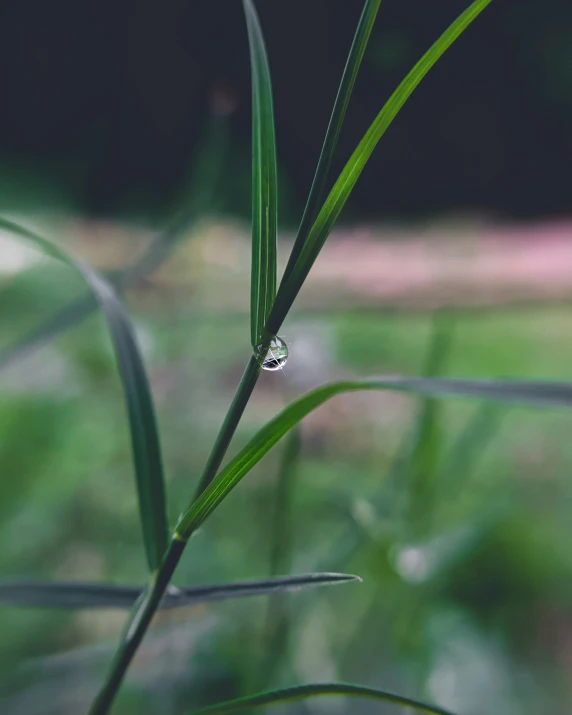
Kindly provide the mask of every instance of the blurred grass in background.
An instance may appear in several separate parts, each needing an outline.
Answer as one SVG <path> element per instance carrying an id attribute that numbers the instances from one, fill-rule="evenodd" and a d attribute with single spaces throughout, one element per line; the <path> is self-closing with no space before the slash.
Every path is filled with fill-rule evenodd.
<path id="1" fill-rule="evenodd" d="M 459 402 L 438 404 L 401 395 L 361 393 L 337 397 L 302 423 L 300 449 L 285 525 L 291 573 L 324 570 L 363 574 L 365 582 L 336 589 L 280 597 L 287 633 L 270 641 L 266 599 L 192 607 L 158 616 L 117 704 L 120 713 L 179 713 L 196 704 L 299 681 L 352 680 L 432 699 L 464 714 L 561 712 L 572 702 L 569 677 L 572 592 L 569 516 L 572 505 L 570 418 L 567 413 Z M 100 317 L 96 316 L 0 373 L 0 429 L 0 570 L 4 579 L 75 579 L 142 584 L 145 572 L 123 405 L 111 351 Z M 283 331 L 292 355 L 283 373 L 263 375 L 239 430 L 236 449 L 290 398 L 329 379 L 377 374 L 434 372 L 449 376 L 572 377 L 572 314 L 566 305 L 434 312 L 376 305 L 315 308 L 309 291 Z M 129 293 L 129 303 L 148 364 L 164 442 L 171 523 L 190 495 L 248 354 L 248 246 L 241 226 L 213 218 L 196 226 L 165 265 Z M 109 658 L 125 614 L 112 612 L 68 612 L 0 607 L 2 711 L 13 713 L 76 713 L 85 709 Z M 283 445 L 265 459 L 195 537 L 201 547 L 188 549 L 175 578 L 180 586 L 266 576 L 271 572 L 273 508 Z M 2 252 L 23 265 L 1 277 L 1 346 L 10 345 L 82 291 L 70 274 L 42 259 L 25 265 L 26 256 L 8 252 L 8 242 Z M 77 224 L 51 218 L 68 247 L 101 267 L 115 268 L 118 226 Z M 288 711 L 393 712 L 376 703 L 328 701 L 288 706 Z M 149 238 L 124 225 L 121 254 L 140 252 Z M 437 354 L 429 359 L 439 337 L 446 338 Z M 383 227 L 370 230 L 383 241 Z"/>

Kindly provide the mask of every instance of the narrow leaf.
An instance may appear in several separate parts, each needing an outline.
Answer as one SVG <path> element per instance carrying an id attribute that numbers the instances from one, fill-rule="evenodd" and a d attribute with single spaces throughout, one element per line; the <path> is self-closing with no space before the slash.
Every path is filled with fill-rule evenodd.
<path id="1" fill-rule="evenodd" d="M 165 508 L 165 494 L 163 472 L 158 432 L 151 393 L 146 373 L 131 324 L 123 306 L 109 283 L 95 271 L 81 261 L 73 259 L 49 241 L 7 220 L 0 219 L 0 227 L 33 244 L 45 253 L 77 270 L 90 288 L 106 318 L 116 355 L 129 418 L 133 457 L 135 468 L 140 514 L 147 558 L 151 571 L 156 570 L 166 549 L 168 532 Z"/>
<path id="2" fill-rule="evenodd" d="M 327 198 L 309 232 L 308 236 L 292 270 L 281 282 L 271 314 L 268 321 L 268 331 L 276 335 L 280 327 L 308 274 L 374 149 L 381 138 L 411 94 L 435 63 L 461 34 L 492 0 L 475 0 L 441 36 L 431 47 L 400 84 L 386 103 L 366 133 L 347 163 Z"/>
<path id="3" fill-rule="evenodd" d="M 340 683 L 324 683 L 298 686 L 265 692 L 220 703 L 195 711 L 192 715 L 222 715 L 236 711 L 316 697 L 325 696 L 346 696 L 371 699 L 416 709 L 417 711 L 437 715 L 452 715 L 451 711 L 413 699 L 386 691 L 357 685 Z"/>
<path id="4" fill-rule="evenodd" d="M 337 95 L 312 184 L 295 242 L 284 273 L 284 277 L 289 275 L 296 264 L 311 227 L 318 213 L 323 196 L 331 165 L 356 79 L 380 5 L 381 0 L 366 0 L 352 43 Z"/>
<path id="5" fill-rule="evenodd" d="M 342 393 L 363 390 L 387 390 L 403 392 L 438 398 L 451 397 L 480 399 L 539 406 L 572 408 L 572 382 L 562 382 L 482 379 L 435 378 L 389 376 L 359 381 L 347 381 L 328 384 L 318 388 L 293 402 L 262 428 L 216 477 L 181 518 L 176 528 L 177 537 L 186 540 L 239 482 L 284 435 L 312 411 L 334 396 Z"/>
<path id="6" fill-rule="evenodd" d="M 260 24 L 252 0 L 243 0 L 249 38 L 252 88 L 252 253 L 251 280 L 251 345 L 255 347 L 263 340 L 265 324 L 273 304 L 276 292 L 277 272 L 277 173 L 272 91 L 268 61 Z"/>
<path id="7" fill-rule="evenodd" d="M 143 587 L 83 582 L 24 582 L 0 583 L 0 604 L 22 607 L 60 608 L 64 609 L 105 608 L 115 608 L 126 609 L 131 608 L 142 593 Z M 305 575 L 281 577 L 259 580 L 241 581 L 219 585 L 180 588 L 169 586 L 159 606 L 163 610 L 176 608 L 211 601 L 268 595 L 293 591 L 309 588 L 361 580 L 357 576 L 333 573 L 314 573 Z"/>

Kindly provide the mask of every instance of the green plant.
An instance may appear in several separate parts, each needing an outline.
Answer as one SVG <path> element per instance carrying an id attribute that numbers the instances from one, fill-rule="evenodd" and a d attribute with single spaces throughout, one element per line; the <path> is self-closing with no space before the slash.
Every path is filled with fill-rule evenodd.
<path id="1" fill-rule="evenodd" d="M 171 577 L 190 537 L 268 451 L 314 409 L 338 394 L 360 390 L 389 390 L 413 393 L 427 398 L 419 422 L 419 434 L 413 452 L 413 466 L 433 443 L 427 436 L 436 426 L 434 398 L 460 397 L 548 406 L 572 407 L 572 384 L 557 382 L 433 378 L 431 369 L 425 377 L 385 377 L 332 383 L 321 387 L 294 401 L 263 427 L 222 470 L 222 462 L 262 369 L 276 368 L 286 357 L 278 332 L 373 150 L 410 95 L 438 59 L 492 0 L 475 0 L 425 54 L 389 98 L 326 196 L 330 166 L 358 71 L 381 0 L 367 0 L 352 45 L 298 234 L 282 280 L 277 289 L 277 220 L 276 155 L 270 74 L 261 30 L 252 0 L 244 0 L 250 47 L 253 93 L 253 216 L 251 302 L 251 344 L 253 352 L 201 476 L 195 496 L 173 529 L 168 528 L 164 505 L 165 491 L 159 439 L 150 389 L 132 325 L 110 282 L 81 262 L 73 260 L 44 239 L 6 220 L 0 226 L 76 269 L 87 283 L 107 320 L 115 350 L 129 418 L 141 521 L 150 577 L 143 590 L 93 584 L 12 584 L 0 589 L 0 599 L 21 604 L 32 602 L 51 606 L 74 607 L 120 605 L 128 607 L 136 600 L 109 674 L 90 711 L 94 715 L 109 712 L 123 677 L 157 609 L 185 604 L 192 600 L 275 592 L 296 586 L 349 581 L 356 577 L 339 574 L 316 574 L 285 579 L 276 578 L 253 584 L 228 584 L 200 593 L 170 588 Z M 383 691 L 342 684 L 302 686 L 213 706 L 203 712 L 222 712 L 291 699 L 330 694 L 363 696 L 412 707 L 428 712 L 445 713 L 443 709 Z M 421 490 L 418 473 L 412 474 L 413 491 Z M 72 319 L 77 320 L 94 304 L 90 301 Z M 423 465 L 434 458 L 422 456 Z"/>

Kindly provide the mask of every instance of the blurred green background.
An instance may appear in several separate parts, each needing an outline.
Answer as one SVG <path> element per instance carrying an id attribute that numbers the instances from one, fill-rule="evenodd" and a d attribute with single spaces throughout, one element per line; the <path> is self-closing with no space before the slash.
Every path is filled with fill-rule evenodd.
<path id="1" fill-rule="evenodd" d="M 327 680 L 353 681 L 431 700 L 462 714 L 555 715 L 572 707 L 571 421 L 568 413 L 455 402 L 434 403 L 400 395 L 360 393 L 334 398 L 301 424 L 299 456 L 286 472 L 281 468 L 286 442 L 274 449 L 193 538 L 175 577 L 180 586 L 319 570 L 357 573 L 364 582 L 273 598 L 253 598 L 159 614 L 128 677 L 115 710 L 123 714 L 188 713 L 195 706 L 280 685 Z M 566 3 L 511 5 L 497 1 L 432 73 L 382 142 L 341 228 L 333 235 L 283 331 L 291 356 L 283 372 L 263 374 L 231 450 L 232 454 L 291 398 L 329 379 L 390 373 L 572 379 L 568 193 L 562 173 L 570 158 Z M 162 264 L 128 292 L 127 299 L 149 370 L 163 441 L 172 523 L 187 504 L 249 355 L 249 207 L 248 66 L 242 22 L 228 2 L 228 23 L 218 24 L 207 4 L 188 2 L 153 9 L 103 6 L 99 15 L 63 4 L 24 16 L 16 6 L 1 9 L 11 31 L 2 52 L 26 59 L 10 76 L 0 151 L 0 206 L 7 215 L 42 231 L 101 269 L 115 271 L 138 258 L 173 212 L 188 207 L 202 183 L 188 179 L 197 162 L 222 163 L 214 195 Z M 142 585 L 146 576 L 124 407 L 110 344 L 100 315 L 8 359 L 10 349 L 84 292 L 69 271 L 18 247 L 0 234 L 0 579 L 90 580 Z M 284 260 L 317 153 L 356 13 L 339 2 L 307 13 L 260 2 L 276 81 Z M 112 611 L 63 612 L 0 606 L 0 711 L 14 715 L 85 713 L 113 653 L 126 614 Z M 386 1 L 380 14 L 340 163 L 408 67 L 466 3 L 445 2 L 438 9 Z M 290 712 L 391 713 L 394 707 L 339 699 L 285 706 Z M 215 113 L 226 126 L 213 145 L 205 141 Z M 325 76 L 313 107 L 303 68 L 310 78 Z M 515 268 L 533 245 L 537 259 L 515 278 Z M 391 288 L 384 256 L 398 255 Z M 175 36 L 180 43 L 166 59 L 154 61 Z M 104 63 L 96 44 L 113 37 Z M 298 30 L 303 51 L 292 65 Z M 325 29 L 313 46 L 311 27 Z"/>

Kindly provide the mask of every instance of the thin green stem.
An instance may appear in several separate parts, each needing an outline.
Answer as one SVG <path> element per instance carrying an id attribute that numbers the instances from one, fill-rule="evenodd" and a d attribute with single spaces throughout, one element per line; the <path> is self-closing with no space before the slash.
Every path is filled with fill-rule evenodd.
<path id="1" fill-rule="evenodd" d="M 89 715 L 107 715 L 121 685 L 124 676 L 143 638 L 158 607 L 173 574 L 187 542 L 173 538 L 158 571 L 153 574 L 145 590 L 135 605 L 129 620 L 126 626 L 123 638 L 112 663 L 108 677 L 89 710 Z"/>
<path id="2" fill-rule="evenodd" d="M 285 270 L 283 280 L 290 276 L 295 266 L 307 237 L 320 209 L 336 147 L 358 73 L 379 8 L 381 0 L 366 0 L 352 43 L 334 105 L 319 158 L 317 167 L 292 251 Z"/>
<path id="3" fill-rule="evenodd" d="M 193 502 L 200 496 L 213 480 L 217 473 L 248 402 L 258 379 L 261 369 L 256 356 L 251 356 L 228 412 L 218 434 L 214 445 L 200 479 L 194 497 Z"/>
<path id="4" fill-rule="evenodd" d="M 301 438 L 299 428 L 294 428 L 290 434 L 285 446 L 280 469 L 275 490 L 274 505 L 269 526 L 271 537 L 270 560 L 270 576 L 289 573 L 292 559 L 293 523 L 292 507 L 294 480 L 301 449 Z M 288 649 L 290 632 L 290 615 L 287 601 L 283 598 L 283 594 L 276 594 L 268 600 L 266 615 L 266 636 L 264 660 L 260 669 L 261 687 L 268 687 L 282 662 Z"/>
<path id="5" fill-rule="evenodd" d="M 120 687 L 125 674 L 148 628 L 169 583 L 187 542 L 188 535 L 183 539 L 177 532 L 172 540 L 158 571 L 154 573 L 147 587 L 135 605 L 110 669 L 107 679 L 89 711 L 89 715 L 107 715 Z M 218 470 L 257 381 L 261 367 L 253 355 L 249 362 L 219 433 L 200 480 L 195 499 L 208 487 Z"/>

